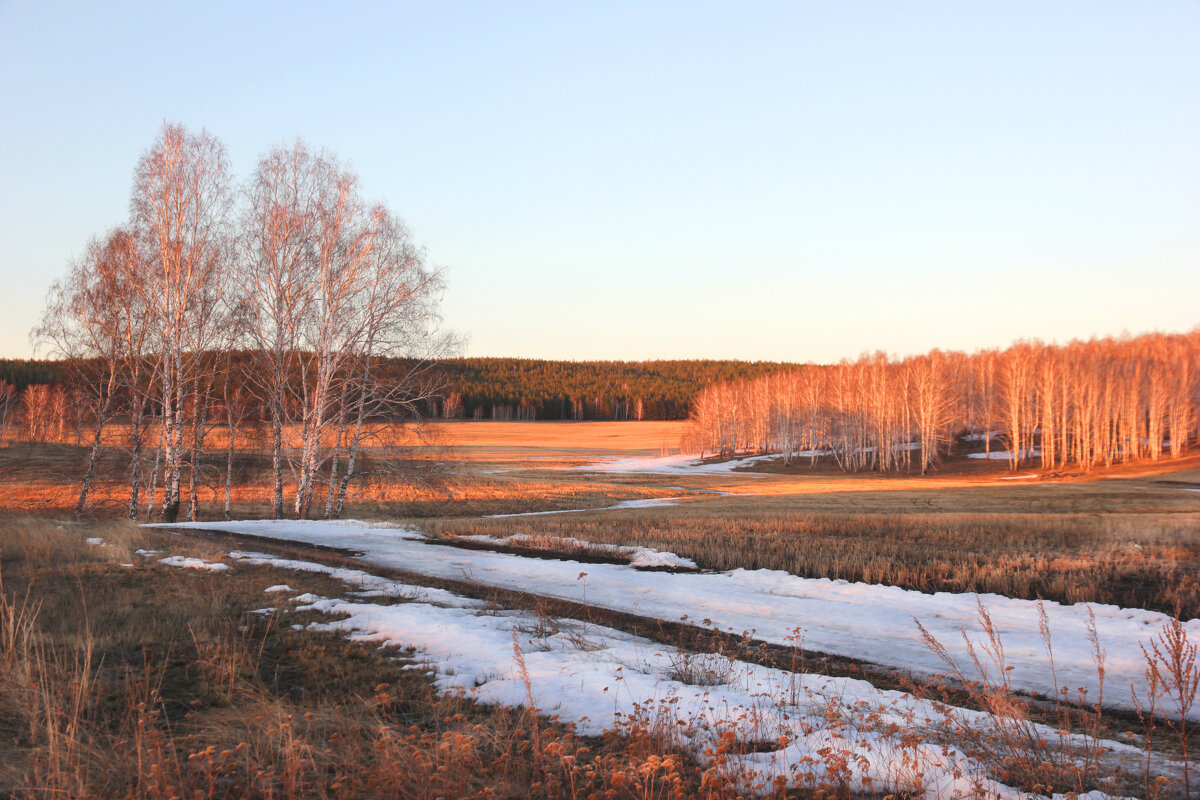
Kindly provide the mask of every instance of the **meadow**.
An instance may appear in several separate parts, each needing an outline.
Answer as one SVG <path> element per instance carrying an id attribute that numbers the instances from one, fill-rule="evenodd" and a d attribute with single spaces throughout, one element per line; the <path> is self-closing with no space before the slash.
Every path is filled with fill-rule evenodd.
<path id="1" fill-rule="evenodd" d="M 113 452 L 89 518 L 69 521 L 72 472 L 82 455 L 70 445 L 13 444 L 0 450 L 5 514 L 0 530 L 4 680 L 0 681 L 0 791 L 22 797 L 310 797 L 314 796 L 505 797 L 969 796 L 964 785 L 938 784 L 929 747 L 953 748 L 995 782 L 1037 793 L 1099 789 L 1114 795 L 1179 797 L 1194 780 L 1195 726 L 1169 711 L 1170 692 L 1160 689 L 1157 717 L 1066 689 L 1056 698 L 964 673 L 944 679 L 758 632 L 626 610 L 605 602 L 597 582 L 591 599 L 557 595 L 531 577 L 507 587 L 465 567 L 424 572 L 417 562 L 377 558 L 357 539 L 282 533 L 268 537 L 224 520 L 219 479 L 200 497 L 198 531 L 146 529 L 120 520 L 123 471 Z M 581 584 L 600 580 L 600 570 L 628 568 L 635 548 L 672 553 L 695 566 L 668 567 L 683 576 L 776 569 L 802 579 L 830 578 L 928 592 L 985 593 L 1025 600 L 1103 603 L 1191 620 L 1200 614 L 1200 462 L 1128 465 L 1089 476 L 1014 477 L 994 463 L 957 461 L 929 478 L 843 474 L 826 464 L 785 466 L 772 460 L 682 465 L 670 443 L 678 423 L 444 423 L 402 453 L 406 468 L 357 486 L 346 509 L 368 544 L 391 531 L 420 530 L 430 560 L 505 556 L 534 577 L 538 563 L 577 564 Z M 803 675 L 807 700 L 783 692 L 746 702 L 766 719 L 779 708 L 808 728 L 759 721 L 755 734 L 713 716 L 697 729 L 673 724 L 680 699 L 636 703 L 607 728 L 574 719 L 554 702 L 540 658 L 595 658 L 625 646 L 631 636 L 636 651 L 661 647 L 666 663 L 653 680 L 720 694 L 757 675 Z M 421 613 L 453 614 L 470 603 L 486 604 L 456 622 L 511 626 L 512 638 L 499 655 L 516 677 L 452 689 L 454 670 L 434 662 L 442 641 L 402 632 Z M 266 494 L 261 450 L 237 453 L 244 484 L 234 497 L 233 519 L 261 518 Z M 382 599 L 366 598 L 337 570 L 358 570 L 411 587 Z M 899 692 L 887 703 L 936 703 L 942 717 L 935 727 L 884 709 L 884 691 Z M 426 609 L 419 592 L 437 590 L 458 596 L 446 610 Z M 763 762 L 793 758 L 776 782 L 762 778 Z M 160 561 L 169 554 L 227 567 L 213 571 Z M 380 621 L 397 602 L 413 610 L 390 628 Z M 891 761 L 907 763 L 909 772 L 866 780 Z M 1074 652 L 1061 640 L 1059 667 L 1066 675 Z M 333 600 L 290 606 L 295 592 Z M 623 458 L 644 460 L 634 471 L 612 470 Z M 889 740 L 888 758 L 861 743 Z M 640 677 L 627 662 L 617 676 Z M 364 618 L 363 602 L 383 604 Z M 285 583 L 292 594 L 263 592 Z"/>

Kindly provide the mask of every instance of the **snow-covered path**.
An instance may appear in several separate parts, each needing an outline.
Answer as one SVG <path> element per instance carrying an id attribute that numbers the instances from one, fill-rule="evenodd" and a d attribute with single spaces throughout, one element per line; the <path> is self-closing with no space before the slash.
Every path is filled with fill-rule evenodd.
<path id="1" fill-rule="evenodd" d="M 944 666 L 922 641 L 913 619 L 919 620 L 964 665 L 967 660 L 963 631 L 973 641 L 980 641 L 977 595 L 945 593 L 929 594 L 887 586 L 797 577 L 781 571 L 749 570 L 694 574 L 648 573 L 623 565 L 540 559 L 502 553 L 428 546 L 419 531 L 359 522 L 303 522 L 281 521 L 208 522 L 163 526 L 237 532 L 274 539 L 352 549 L 362 553 L 362 561 L 430 577 L 468 581 L 479 585 L 529 592 L 653 618 L 713 625 L 736 633 L 751 632 L 755 639 L 786 645 L 799 642 L 805 648 L 923 674 L 945 672 Z M 1105 704 L 1131 709 L 1130 686 L 1142 686 L 1145 665 L 1141 648 L 1169 619 L 1161 613 L 1099 604 L 1064 605 L 1047 602 L 1045 606 L 1053 639 L 1056 675 L 1061 686 L 1088 688 L 1088 698 L 1100 696 L 1087 628 L 1090 609 L 1106 656 Z M 981 595 L 1003 642 L 1013 687 L 1053 695 L 1054 686 L 1040 631 L 1036 603 L 993 595 Z M 1191 640 L 1200 641 L 1200 619 L 1185 622 Z M 1190 717 L 1200 718 L 1199 703 L 1191 708 Z"/>

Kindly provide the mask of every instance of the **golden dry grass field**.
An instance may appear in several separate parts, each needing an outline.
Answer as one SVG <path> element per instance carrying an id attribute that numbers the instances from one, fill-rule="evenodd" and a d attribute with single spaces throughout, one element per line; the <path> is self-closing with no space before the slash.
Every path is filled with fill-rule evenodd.
<path id="1" fill-rule="evenodd" d="M 1034 467 L 1011 474 L 1001 462 L 958 458 L 928 477 L 844 473 L 826 464 L 759 461 L 742 470 L 650 472 L 591 471 L 587 466 L 621 459 L 676 454 L 683 422 L 451 422 L 430 424 L 417 436 L 406 430 L 380 430 L 366 461 L 367 470 L 385 443 L 406 442 L 408 446 L 388 451 L 397 475 L 371 475 L 353 485 L 345 517 L 412 521 L 438 536 L 521 533 L 553 540 L 568 537 L 607 543 L 647 545 L 680 553 L 707 568 L 773 568 L 807 576 L 889 583 L 922 590 L 984 591 L 1068 601 L 1095 600 L 1199 615 L 1200 606 L 1200 454 L 1172 462 L 1119 465 L 1087 475 L 1041 475 Z M 84 449 L 76 445 L 14 442 L 0 450 L 0 506 L 12 512 L 65 515 L 73 508 Z M 232 499 L 233 517 L 260 517 L 267 513 L 268 476 L 264 449 L 239 450 Z M 121 516 L 127 497 L 125 456 L 115 448 L 107 455 L 90 503 L 93 516 Z M 217 451 L 202 467 L 197 491 L 199 519 L 223 518 L 224 456 Z M 612 509 L 622 501 L 674 497 L 668 506 Z M 488 515 L 575 511 L 492 519 Z"/>

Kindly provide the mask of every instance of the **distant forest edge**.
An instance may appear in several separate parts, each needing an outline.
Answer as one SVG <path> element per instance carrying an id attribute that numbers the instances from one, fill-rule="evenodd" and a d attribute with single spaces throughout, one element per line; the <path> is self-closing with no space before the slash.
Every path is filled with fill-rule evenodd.
<path id="1" fill-rule="evenodd" d="M 911 471 L 918 466 L 924 475 L 963 440 L 981 443 L 984 452 L 973 456 L 1004 459 L 1012 470 L 1035 463 L 1043 470 L 1091 469 L 1101 464 L 1181 456 L 1200 436 L 1200 328 L 1185 334 L 1149 334 L 1055 344 L 1021 341 L 1005 349 L 971 353 L 936 350 L 898 360 L 879 353 L 831 365 L 809 365 L 752 379 L 711 384 L 697 398 L 683 445 L 685 451 L 703 454 L 779 453 L 787 465 L 795 458 L 832 458 L 843 470 Z M 993 438 L 1007 449 L 992 452 Z"/>
<path id="2" fill-rule="evenodd" d="M 686 420 L 696 397 L 708 385 L 716 382 L 753 379 L 796 366 L 782 363 L 706 360 L 670 360 L 635 362 L 612 361 L 556 361 L 509 358 L 464 358 L 438 361 L 436 367 L 444 373 L 446 390 L 438 416 L 453 418 L 512 420 Z"/>
<path id="3" fill-rule="evenodd" d="M 801 366 L 789 363 L 722 360 L 574 361 L 479 357 L 435 360 L 432 370 L 442 375 L 443 392 L 425 402 L 428 417 L 498 420 L 682 420 L 688 417 L 697 396 L 708 385 L 721 382 L 751 380 Z M 19 391 L 30 385 L 56 384 L 67 372 L 63 361 L 30 359 L 0 359 L 0 379 Z M 414 363 L 403 359 L 380 359 L 381 373 L 405 373 Z M 249 364 L 252 354 L 246 353 L 240 358 Z"/>

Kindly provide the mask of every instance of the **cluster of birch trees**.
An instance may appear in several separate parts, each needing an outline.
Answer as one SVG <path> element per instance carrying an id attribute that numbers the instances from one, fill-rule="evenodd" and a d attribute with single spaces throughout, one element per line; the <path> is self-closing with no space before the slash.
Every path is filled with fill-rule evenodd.
<path id="1" fill-rule="evenodd" d="M 138 518 L 142 491 L 167 522 L 177 520 L 187 484 L 188 519 L 196 515 L 198 469 L 209 432 L 219 425 L 227 429 L 226 512 L 238 423 L 255 408 L 269 430 L 272 515 L 285 514 L 285 496 L 294 515 L 308 517 L 319 482 L 326 481 L 326 516 L 339 515 L 371 419 L 412 413 L 434 388 L 423 383 L 427 363 L 448 340 L 436 334 L 443 275 L 429 267 L 404 225 L 384 204 L 365 202 L 356 175 L 333 155 L 298 142 L 265 152 L 248 181 L 233 181 L 223 144 L 213 135 L 168 124 L 135 166 L 128 221 L 90 242 L 64 278 L 52 284 L 43 318 L 33 338 L 69 364 L 72 390 L 87 410 L 90 452 L 76 510 L 84 510 L 97 463 L 116 423 L 129 451 L 129 517 Z M 373 366 L 393 356 L 407 356 L 410 369 L 381 380 Z"/>
<path id="2" fill-rule="evenodd" d="M 0 442 L 5 441 L 14 422 L 19 424 L 21 435 L 28 441 L 45 441 L 53 438 L 64 439 L 73 422 L 81 422 L 71 419 L 71 413 L 75 408 L 69 393 L 59 387 L 45 384 L 31 384 L 21 391 L 7 381 L 0 379 Z"/>
<path id="3" fill-rule="evenodd" d="M 830 457 L 845 471 L 919 469 L 924 475 L 959 441 L 980 441 L 986 457 L 995 457 L 991 442 L 998 440 L 1011 468 L 1037 463 L 1043 469 L 1078 468 L 1086 470 L 1120 461 L 1177 457 L 1196 440 L 1200 406 L 1200 328 L 1186 334 L 1149 334 L 1132 338 L 1083 340 L 1062 346 L 1023 341 L 1003 350 L 986 350 L 972 354 L 936 351 L 906 359 L 891 359 L 880 353 L 833 365 L 809 365 L 747 381 L 719 383 L 707 387 L 695 401 L 684 449 L 705 454 L 780 453 L 789 465 L 794 458 Z"/>

